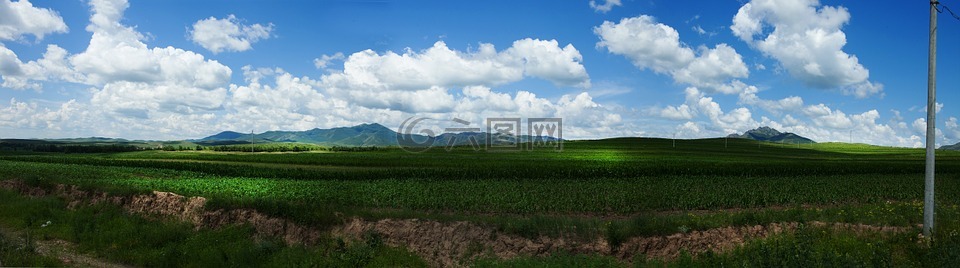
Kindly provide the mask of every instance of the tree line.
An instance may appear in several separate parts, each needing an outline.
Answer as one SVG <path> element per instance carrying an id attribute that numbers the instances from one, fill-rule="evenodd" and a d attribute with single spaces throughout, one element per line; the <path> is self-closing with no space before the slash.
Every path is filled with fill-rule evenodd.
<path id="1" fill-rule="evenodd" d="M 161 145 L 155 146 L 141 146 L 125 144 L 112 144 L 106 145 L 84 144 L 29 143 L 23 142 L 0 142 L 0 151 L 48 152 L 65 153 L 105 153 L 128 152 L 152 150 L 171 151 L 200 151 L 207 150 L 221 152 L 297 152 L 320 151 L 355 152 L 378 151 L 384 149 L 383 147 L 371 146 L 356 147 L 346 146 L 337 146 L 327 147 L 310 144 L 258 144 L 203 146 L 199 145 L 193 146 L 185 146 L 181 145 L 175 146 L 165 146 Z"/>
<path id="2" fill-rule="evenodd" d="M 112 145 L 75 145 L 53 144 L 33 144 L 11 143 L 0 143 L 0 151 L 20 151 L 43 152 L 74 153 L 101 153 L 124 152 L 140 151 L 146 149 L 132 145 L 110 144 Z"/>

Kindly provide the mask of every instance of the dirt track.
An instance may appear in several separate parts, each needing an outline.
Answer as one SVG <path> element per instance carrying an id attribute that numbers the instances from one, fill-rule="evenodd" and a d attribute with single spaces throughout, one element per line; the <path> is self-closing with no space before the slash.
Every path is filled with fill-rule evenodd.
<path id="1" fill-rule="evenodd" d="M 61 240 L 39 240 L 32 241 L 36 252 L 40 255 L 56 259 L 68 266 L 91 267 L 118 268 L 131 267 L 100 259 L 84 254 L 78 253 L 75 246 L 69 242 Z M 23 239 L 24 235 L 21 233 L 4 227 L 0 227 L 0 235 L 13 242 L 19 245 L 24 245 L 28 242 Z M 1 263 L 0 267 L 4 267 Z"/>

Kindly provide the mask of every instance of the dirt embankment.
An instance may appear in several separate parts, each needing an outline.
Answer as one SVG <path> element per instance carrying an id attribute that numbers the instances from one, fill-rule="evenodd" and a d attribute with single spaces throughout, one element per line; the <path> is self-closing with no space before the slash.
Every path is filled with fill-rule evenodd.
<path id="1" fill-rule="evenodd" d="M 544 236 L 532 239 L 504 233 L 469 222 L 441 222 L 430 220 L 406 219 L 385 219 L 374 221 L 353 218 L 330 230 L 320 230 L 292 222 L 281 218 L 271 217 L 251 209 L 215 210 L 205 210 L 206 199 L 202 197 L 186 197 L 172 193 L 156 191 L 149 195 L 139 195 L 131 197 L 111 196 L 107 194 L 84 191 L 75 186 L 58 185 L 49 191 L 44 189 L 27 185 L 19 181 L 0 181 L 0 188 L 13 189 L 26 195 L 37 196 L 53 195 L 69 200 L 69 206 L 107 202 L 121 206 L 128 212 L 146 215 L 164 215 L 192 223 L 199 228 L 215 228 L 232 224 L 250 224 L 260 236 L 281 237 L 288 244 L 314 244 L 323 236 L 343 237 L 349 240 L 361 239 L 367 233 L 378 233 L 388 245 L 405 247 L 435 266 L 463 266 L 465 261 L 482 256 L 508 259 L 520 256 L 545 256 L 558 251 L 576 253 L 609 255 L 628 262 L 636 256 L 669 260 L 676 258 L 683 252 L 696 255 L 710 251 L 723 252 L 731 250 L 751 240 L 786 232 L 791 232 L 800 227 L 800 223 L 775 223 L 766 225 L 727 227 L 662 236 L 636 237 L 627 240 L 617 247 L 612 247 L 605 239 L 599 238 L 592 241 L 584 241 Z M 852 230 L 858 233 L 869 232 L 897 233 L 910 231 L 911 227 L 882 227 L 857 224 L 811 222 L 806 225 L 844 230 Z"/>
<path id="2" fill-rule="evenodd" d="M 258 234 L 267 237 L 280 237 L 288 244 L 294 245 L 298 244 L 307 245 L 316 244 L 322 232 L 284 219 L 269 216 L 251 209 L 213 210 L 205 210 L 207 200 L 203 197 L 186 197 L 173 193 L 156 191 L 148 195 L 136 195 L 131 197 L 113 196 L 103 192 L 93 192 L 81 190 L 76 186 L 59 184 L 50 190 L 27 185 L 18 180 L 0 181 L 0 188 L 12 189 L 29 196 L 46 196 L 51 195 L 63 198 L 68 201 L 68 209 L 87 204 L 91 205 L 106 202 L 120 206 L 127 212 L 149 216 L 166 216 L 192 223 L 199 228 L 217 228 L 225 225 L 236 224 L 247 224 L 253 227 Z"/>
<path id="3" fill-rule="evenodd" d="M 460 262 L 482 256 L 490 256 L 502 259 L 507 259 L 523 255 L 532 256 L 543 256 L 556 251 L 566 251 L 576 253 L 602 253 L 608 248 L 605 241 L 601 239 L 592 242 L 582 243 L 558 238 L 542 237 L 530 239 L 502 233 L 467 222 L 458 221 L 445 223 L 429 220 L 407 219 L 385 219 L 377 221 L 366 221 L 359 219 L 353 219 L 344 225 L 336 228 L 332 231 L 334 235 L 353 238 L 357 238 L 366 233 L 373 232 L 381 235 L 388 245 L 403 246 L 436 265 L 448 267 L 464 265 Z"/>
<path id="4" fill-rule="evenodd" d="M 702 231 L 694 231 L 663 236 L 637 237 L 631 238 L 615 248 L 602 238 L 591 241 L 574 241 L 561 238 L 542 237 L 531 239 L 501 233 L 466 222 L 445 223 L 412 219 L 385 219 L 374 222 L 355 219 L 333 230 L 334 234 L 356 238 L 365 233 L 372 232 L 381 234 L 389 245 L 404 246 L 437 265 L 448 266 L 459 266 L 461 261 L 481 256 L 492 256 L 503 259 L 507 259 L 519 256 L 546 256 L 554 252 L 561 251 L 575 253 L 609 255 L 628 262 L 639 256 L 654 259 L 671 260 L 677 258 L 683 252 L 696 255 L 710 251 L 718 253 L 729 251 L 745 243 L 749 240 L 767 237 L 771 235 L 794 231 L 800 227 L 800 223 L 775 223 L 767 225 L 716 228 Z M 858 233 L 898 233 L 910 231 L 910 227 L 881 227 L 859 224 L 811 222 L 807 226 L 825 227 L 837 230 L 852 230 Z"/>

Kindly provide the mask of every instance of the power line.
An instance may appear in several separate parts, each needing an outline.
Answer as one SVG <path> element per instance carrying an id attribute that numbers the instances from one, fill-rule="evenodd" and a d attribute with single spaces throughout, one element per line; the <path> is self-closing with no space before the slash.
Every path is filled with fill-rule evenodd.
<path id="1" fill-rule="evenodd" d="M 959 21 L 960 21 L 960 16 L 959 16 L 955 13 L 947 6 L 943 4 L 938 1 L 935 1 L 933 4 L 938 13 L 943 13 L 943 10 L 938 8 L 937 7 L 937 6 L 941 6 L 951 14 L 952 16 L 953 17 Z"/>

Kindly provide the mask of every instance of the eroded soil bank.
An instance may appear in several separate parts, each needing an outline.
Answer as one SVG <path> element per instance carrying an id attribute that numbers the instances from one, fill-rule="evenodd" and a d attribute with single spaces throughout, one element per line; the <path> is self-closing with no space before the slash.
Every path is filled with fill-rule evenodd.
<path id="1" fill-rule="evenodd" d="M 596 254 L 612 256 L 625 261 L 630 261 L 636 256 L 668 260 L 676 258 L 683 252 L 695 255 L 710 251 L 719 253 L 731 250 L 751 240 L 796 230 L 801 224 L 792 222 L 750 226 L 728 227 L 674 234 L 665 236 L 633 237 L 613 248 L 603 237 L 588 242 L 580 239 L 549 237 L 543 236 L 533 239 L 505 233 L 467 221 L 444 222 L 414 219 L 386 219 L 371 221 L 358 218 L 347 219 L 342 225 L 323 230 L 299 224 L 286 219 L 269 216 L 252 209 L 210 210 L 205 208 L 207 199 L 203 197 L 187 197 L 172 193 L 155 191 L 151 194 L 128 196 L 114 196 L 106 193 L 81 190 L 76 186 L 59 184 L 50 189 L 31 186 L 17 180 L 0 181 L 0 188 L 14 190 L 28 196 L 56 196 L 68 201 L 68 208 L 107 202 L 121 207 L 128 212 L 142 215 L 170 217 L 194 224 L 198 228 L 218 228 L 225 225 L 244 224 L 252 226 L 258 235 L 266 237 L 280 237 L 289 245 L 313 245 L 325 236 L 341 237 L 350 240 L 360 239 L 366 234 L 377 233 L 388 245 L 405 247 L 415 253 L 434 266 L 463 266 L 465 261 L 481 256 L 508 259 L 520 256 L 545 256 L 559 251 L 580 254 Z M 858 224 L 811 222 L 805 225 L 861 232 L 897 233 L 910 231 L 911 227 L 882 227 Z"/>

